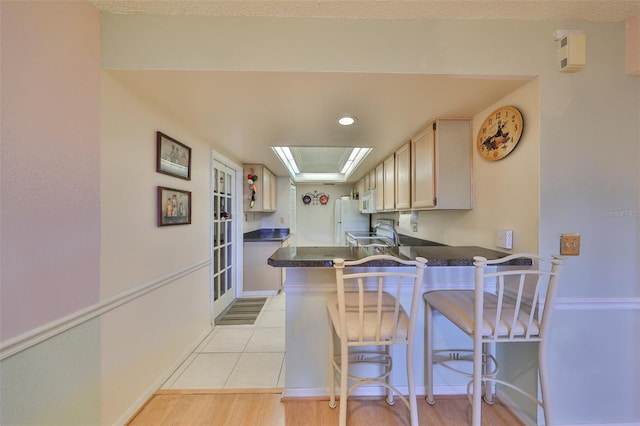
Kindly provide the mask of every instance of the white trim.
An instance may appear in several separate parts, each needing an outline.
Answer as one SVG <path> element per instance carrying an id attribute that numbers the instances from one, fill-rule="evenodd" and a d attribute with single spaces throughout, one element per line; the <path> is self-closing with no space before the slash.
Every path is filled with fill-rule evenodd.
<path id="1" fill-rule="evenodd" d="M 517 403 L 505 393 L 501 393 L 496 395 L 500 402 L 502 404 L 508 408 L 513 414 L 517 418 L 526 426 L 533 426 L 537 425 L 536 420 L 523 410 L 521 406 Z"/>
<path id="2" fill-rule="evenodd" d="M 285 388 L 283 391 L 283 398 L 308 398 L 329 397 L 329 391 L 327 387 L 321 388 Z M 466 395 L 467 390 L 465 385 L 450 386 L 446 385 L 438 386 L 434 386 L 434 394 L 436 398 L 440 395 Z M 363 386 L 356 389 L 351 395 L 358 396 L 383 396 L 385 391 L 381 386 Z M 419 397 L 426 395 L 426 390 L 425 386 L 416 386 L 416 393 Z M 408 395 L 408 390 L 406 386 L 397 386 L 398 390 L 404 395 Z"/>
<path id="3" fill-rule="evenodd" d="M 214 243 L 213 215 L 214 211 L 214 185 L 215 185 L 213 173 L 215 163 L 217 162 L 232 170 L 234 174 L 233 212 L 239 212 L 232 215 L 232 243 L 231 258 L 233 281 L 233 299 L 239 298 L 242 293 L 242 284 L 243 280 L 242 269 L 243 265 L 242 261 L 243 255 L 243 223 L 241 219 L 243 208 L 243 185 L 245 181 L 243 177 L 243 166 L 229 159 L 212 148 L 210 151 L 210 160 L 209 173 L 210 181 L 209 216 L 210 240 L 209 245 L 210 249 L 211 267 L 209 280 L 210 286 L 210 320 L 213 327 L 215 320 L 218 315 L 215 308 L 214 290 L 214 273 L 213 269 Z"/>
<path id="4" fill-rule="evenodd" d="M 627 298 L 556 298 L 555 308 L 559 310 L 640 310 L 640 297 L 631 297 Z"/>
<path id="5" fill-rule="evenodd" d="M 7 358 L 68 330 L 130 302 L 138 298 L 178 280 L 211 264 L 211 260 L 207 259 L 168 276 L 162 278 L 154 282 L 144 284 L 119 294 L 44 325 L 36 328 L 3 342 L 0 347 L 0 360 Z"/>
<path id="6" fill-rule="evenodd" d="M 588 423 L 588 426 L 640 426 L 640 422 L 626 423 L 612 423 L 608 422 L 606 423 Z M 564 426 L 584 426 L 587 424 L 583 423 L 565 423 Z"/>
<path id="7" fill-rule="evenodd" d="M 258 290 L 254 291 L 245 291 L 242 293 L 242 297 L 267 297 L 276 296 L 279 294 L 280 290 Z"/>

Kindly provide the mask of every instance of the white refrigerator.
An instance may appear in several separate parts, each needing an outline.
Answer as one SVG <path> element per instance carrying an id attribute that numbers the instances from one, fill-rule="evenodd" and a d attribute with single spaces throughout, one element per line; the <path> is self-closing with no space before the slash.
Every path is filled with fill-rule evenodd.
<path id="1" fill-rule="evenodd" d="M 358 200 L 352 200 L 338 199 L 335 203 L 335 217 L 334 236 L 335 246 L 346 246 L 345 232 L 353 231 L 368 232 L 370 227 L 368 214 L 361 214 L 358 210 Z"/>

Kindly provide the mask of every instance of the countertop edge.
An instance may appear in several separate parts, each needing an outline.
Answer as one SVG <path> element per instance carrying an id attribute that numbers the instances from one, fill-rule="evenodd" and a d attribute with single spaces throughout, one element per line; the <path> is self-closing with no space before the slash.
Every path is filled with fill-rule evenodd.
<path id="1" fill-rule="evenodd" d="M 258 243 L 263 242 L 282 242 L 289 238 L 291 234 L 289 229 L 285 228 L 260 228 L 262 229 L 247 232 L 243 234 L 243 242 L 254 242 Z"/>
<path id="2" fill-rule="evenodd" d="M 340 257 L 350 260 L 360 259 L 375 254 L 372 249 L 362 247 L 345 249 L 344 247 L 288 247 L 276 250 L 267 260 L 268 265 L 275 267 L 294 268 L 306 268 L 317 267 L 322 268 L 333 267 L 333 258 Z M 427 259 L 427 267 L 474 266 L 473 256 L 483 256 L 490 260 L 497 259 L 510 255 L 512 253 L 500 252 L 495 250 L 473 246 L 417 246 L 413 247 L 390 248 L 386 253 L 407 260 L 414 259 L 419 256 Z M 362 265 L 368 267 L 389 267 L 402 266 L 394 262 L 384 261 L 371 261 Z M 527 259 L 515 259 L 503 265 L 530 265 L 531 261 Z"/>

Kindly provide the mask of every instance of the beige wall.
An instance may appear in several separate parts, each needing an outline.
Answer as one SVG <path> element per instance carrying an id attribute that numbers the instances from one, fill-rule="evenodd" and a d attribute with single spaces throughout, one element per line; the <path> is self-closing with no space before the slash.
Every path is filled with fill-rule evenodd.
<path id="1" fill-rule="evenodd" d="M 539 186 L 539 172 L 540 168 L 539 155 L 540 138 L 539 131 L 539 83 L 536 79 L 480 112 L 473 117 L 473 209 L 468 211 L 419 211 L 418 232 L 413 232 L 409 227 L 399 228 L 402 234 L 451 245 L 473 245 L 496 249 L 496 231 L 503 229 L 514 230 L 514 244 L 512 252 L 538 252 Z M 485 117 L 495 109 L 504 105 L 513 105 L 522 112 L 525 124 L 522 137 L 516 148 L 508 157 L 496 162 L 487 162 L 480 157 L 476 148 L 476 139 L 479 127 Z"/>

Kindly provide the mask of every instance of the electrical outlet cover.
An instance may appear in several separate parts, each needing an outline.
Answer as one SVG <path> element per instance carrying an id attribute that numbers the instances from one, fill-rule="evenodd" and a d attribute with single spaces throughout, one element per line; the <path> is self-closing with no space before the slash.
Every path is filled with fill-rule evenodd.
<path id="1" fill-rule="evenodd" d="M 501 248 L 510 249 L 514 248 L 513 247 L 513 230 L 502 230 L 498 231 L 497 230 L 496 245 Z"/>

